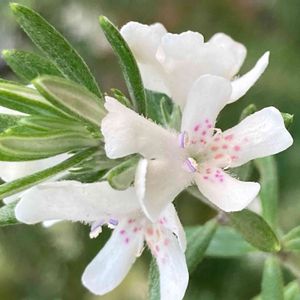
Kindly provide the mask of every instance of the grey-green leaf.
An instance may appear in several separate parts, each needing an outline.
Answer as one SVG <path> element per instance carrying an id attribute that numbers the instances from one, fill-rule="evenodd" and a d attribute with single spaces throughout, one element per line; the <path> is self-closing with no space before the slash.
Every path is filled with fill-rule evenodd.
<path id="1" fill-rule="evenodd" d="M 14 211 L 16 204 L 17 203 L 11 203 L 6 205 L 5 205 L 0 208 L 0 227 L 5 226 L 18 224 L 20 222 L 16 219 Z"/>
<path id="2" fill-rule="evenodd" d="M 98 140 L 84 134 L 71 131 L 56 130 L 50 131 L 32 131 L 25 127 L 13 127 L 0 134 L 0 160 L 5 161 L 20 161 L 35 160 L 45 158 L 66 152 L 73 151 L 96 146 L 100 144 Z"/>
<path id="3" fill-rule="evenodd" d="M 65 113 L 56 108 L 50 103 L 45 100 L 35 89 L 23 86 L 17 84 L 3 83 L 0 82 L 0 105 L 7 108 L 21 112 L 27 114 L 38 115 L 53 116 L 66 118 L 67 117 Z"/>
<path id="4" fill-rule="evenodd" d="M 139 158 L 138 156 L 135 156 L 131 158 L 112 168 L 104 177 L 114 189 L 121 190 L 127 189 L 133 182 L 136 169 Z"/>
<path id="5" fill-rule="evenodd" d="M 35 79 L 33 83 L 37 90 L 52 104 L 71 116 L 81 120 L 85 122 L 89 123 L 97 128 L 99 128 L 102 119 L 106 113 L 102 100 L 98 98 L 92 93 L 85 88 L 68 80 L 57 77 L 51 76 L 42 76 Z"/>
<path id="6" fill-rule="evenodd" d="M 41 16 L 36 12 L 26 6 L 16 3 L 12 3 L 11 8 L 19 24 L 36 46 L 51 60 L 65 77 L 71 80 L 83 85 L 93 93 L 102 98 L 102 95 L 96 81 L 88 67 L 82 58 L 78 53 L 62 35 L 50 24 Z"/>
<path id="7" fill-rule="evenodd" d="M 265 262 L 263 273 L 262 286 L 262 292 L 261 294 L 262 300 L 284 300 L 283 281 L 281 269 L 278 259 L 276 257 L 270 256 L 272 257 L 267 258 Z"/>
<path id="8" fill-rule="evenodd" d="M 21 116 L 5 114 L 0 114 L 0 133 L 11 127 L 15 126 L 21 121 L 23 117 Z"/>
<path id="9" fill-rule="evenodd" d="M 186 258 L 189 271 L 190 275 L 194 271 L 200 262 L 201 262 L 205 255 L 205 253 L 215 233 L 217 228 L 217 222 L 214 218 L 208 222 L 202 227 L 202 226 L 192 232 L 187 233 L 187 243 Z"/>
<path id="10" fill-rule="evenodd" d="M 245 240 L 258 249 L 267 252 L 278 252 L 281 248 L 279 241 L 273 230 L 263 218 L 257 214 L 249 210 L 245 210 L 238 212 L 228 213 L 230 220 L 231 225 L 243 236 Z"/>
<path id="11" fill-rule="evenodd" d="M 97 151 L 97 148 L 90 148 L 85 150 L 78 152 L 68 159 L 54 166 L 25 177 L 0 185 L 0 199 L 7 197 L 27 189 L 52 177 L 73 167 L 77 165 L 92 155 Z"/>
<path id="12" fill-rule="evenodd" d="M 277 222 L 278 216 L 278 178 L 276 162 L 274 156 L 268 156 L 270 157 L 261 158 L 254 160 L 254 163 L 259 172 L 260 176 L 260 183 L 261 187 L 260 192 L 260 197 L 262 208 L 262 215 L 272 228 L 276 229 Z"/>
<path id="13" fill-rule="evenodd" d="M 146 105 L 145 92 L 142 80 L 138 66 L 136 61 L 127 43 L 122 36 L 119 31 L 113 23 L 104 16 L 100 16 L 99 21 L 102 29 L 108 41 L 112 47 L 119 60 L 123 74 L 130 96 L 133 105 L 139 113 L 143 114 L 147 116 L 147 109 Z"/>
<path id="14" fill-rule="evenodd" d="M 149 283 L 148 292 L 148 296 L 149 300 L 160 300 L 160 276 L 159 272 L 158 267 L 154 258 L 151 260 L 148 279 Z"/>
<path id="15" fill-rule="evenodd" d="M 300 300 L 300 289 L 299 284 L 296 280 L 289 283 L 289 284 L 285 286 L 284 291 L 284 300 Z"/>
<path id="16" fill-rule="evenodd" d="M 3 50 L 2 55 L 5 62 L 9 65 L 16 75 L 17 75 L 28 83 L 30 83 L 32 80 L 41 75 L 51 75 L 58 76 L 62 77 L 63 76 L 56 66 L 49 60 L 41 56 L 34 53 L 24 51 L 16 50 Z"/>
<path id="17" fill-rule="evenodd" d="M 298 252 L 300 251 L 300 226 L 293 228 L 290 232 L 285 235 L 282 240 L 283 246 L 285 250 L 293 251 Z"/>

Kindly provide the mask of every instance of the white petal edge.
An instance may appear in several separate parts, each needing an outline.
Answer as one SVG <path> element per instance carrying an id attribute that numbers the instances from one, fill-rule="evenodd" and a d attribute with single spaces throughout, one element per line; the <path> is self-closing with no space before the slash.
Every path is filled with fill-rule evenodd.
<path id="1" fill-rule="evenodd" d="M 176 300 L 180 300 L 184 298 L 185 292 L 187 288 L 189 277 L 185 256 L 180 246 L 176 237 L 169 232 L 165 231 L 164 236 L 168 238 L 170 242 L 168 246 L 167 257 L 165 260 L 157 259 L 157 262 L 160 274 L 160 292 L 161 300 L 170 300 L 168 299 Z"/>
<path id="2" fill-rule="evenodd" d="M 180 152 L 177 141 L 176 135 L 151 121 L 139 115 L 135 112 L 129 109 L 112 97 L 106 97 L 105 109 L 107 109 L 108 113 L 102 121 L 101 129 L 105 142 L 105 150 L 108 157 L 113 159 L 126 156 L 135 153 L 139 153 L 147 158 L 154 158 L 167 157 L 171 155 L 178 155 L 175 153 Z"/>
<path id="3" fill-rule="evenodd" d="M 191 183 L 192 177 L 191 173 L 185 172 L 179 163 L 175 160 L 151 160 L 141 159 L 137 167 L 135 179 L 135 187 L 137 196 L 141 206 L 145 214 L 152 222 L 156 222 L 159 218 L 161 214 L 165 209 L 175 198 L 175 197 Z"/>
<path id="4" fill-rule="evenodd" d="M 198 172 L 195 176 L 195 181 L 199 189 L 204 196 L 213 204 L 222 210 L 226 212 L 230 212 L 239 211 L 243 209 L 249 205 L 251 201 L 253 201 L 258 194 L 260 189 L 260 185 L 255 182 L 246 182 L 240 181 L 232 177 L 223 171 L 223 170 L 211 167 L 212 173 L 211 177 L 207 178 Z M 218 171 L 221 177 L 216 178 L 214 174 Z M 223 178 L 221 183 L 218 178 Z"/>
<path id="5" fill-rule="evenodd" d="M 120 223 L 114 230 L 111 237 L 95 258 L 90 263 L 86 268 L 82 276 L 82 284 L 93 293 L 97 295 L 103 295 L 111 291 L 121 283 L 126 276 L 136 259 L 136 258 L 141 251 L 141 239 L 143 238 L 142 234 L 137 235 L 126 244 L 124 243 L 123 238 L 119 231 L 119 228 L 124 228 L 125 225 Z"/>
<path id="6" fill-rule="evenodd" d="M 189 133 L 189 138 L 197 136 L 196 140 L 199 142 L 198 136 L 202 134 L 205 129 L 207 137 L 214 129 L 217 116 L 227 103 L 231 93 L 231 86 L 230 81 L 221 77 L 212 75 L 203 75 L 193 85 L 188 96 L 188 99 L 184 109 L 182 118 L 181 131 L 185 131 Z M 208 124 L 204 122 L 209 120 Z M 210 128 L 206 128 L 209 124 Z"/>
<path id="7" fill-rule="evenodd" d="M 273 107 L 267 107 L 247 117 L 234 127 L 225 131 L 223 136 L 233 136 L 231 143 L 233 143 L 239 147 L 239 151 L 235 152 L 232 150 L 231 154 L 233 154 L 237 157 L 231 162 L 230 167 L 236 167 L 244 164 L 253 159 L 276 154 L 285 150 L 293 144 L 293 138 L 285 127 L 283 118 L 279 110 Z"/>
<path id="8" fill-rule="evenodd" d="M 233 55 L 235 59 L 235 63 L 232 67 L 231 75 L 233 76 L 238 72 L 242 65 L 246 57 L 247 52 L 246 47 L 242 44 L 234 40 L 229 36 L 225 34 L 220 32 L 215 34 L 210 38 L 209 43 L 212 43 L 221 47 L 231 52 Z"/>
<path id="9" fill-rule="evenodd" d="M 247 92 L 255 83 L 261 76 L 263 74 L 269 63 L 269 57 L 270 53 L 269 51 L 265 53 L 264 53 L 262 57 L 258 60 L 256 64 L 250 71 L 238 78 L 232 81 L 232 93 L 230 98 L 231 99 L 227 102 L 230 103 L 234 102 L 239 99 L 247 93 Z"/>
<path id="10" fill-rule="evenodd" d="M 164 224 L 165 227 L 176 235 L 178 239 L 178 241 L 182 251 L 185 252 L 187 243 L 184 229 L 181 223 L 176 210 L 173 204 L 169 204 L 165 210 L 163 212 L 161 216 L 166 218 L 167 221 Z"/>
<path id="11" fill-rule="evenodd" d="M 98 220 L 104 216 L 121 216 L 128 213 L 137 211 L 139 206 L 134 189 L 130 188 L 124 191 L 118 191 L 111 188 L 107 182 L 101 182 L 88 184 L 84 184 L 76 181 L 62 181 L 58 182 L 48 183 L 41 184 L 30 189 L 23 194 L 15 209 L 16 217 L 19 221 L 28 224 L 33 224 L 50 220 L 60 220 L 81 221 L 90 222 Z"/>

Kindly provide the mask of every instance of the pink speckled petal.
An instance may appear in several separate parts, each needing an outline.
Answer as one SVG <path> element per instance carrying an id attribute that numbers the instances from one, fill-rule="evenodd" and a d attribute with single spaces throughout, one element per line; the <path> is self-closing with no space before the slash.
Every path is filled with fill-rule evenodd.
<path id="1" fill-rule="evenodd" d="M 195 175 L 195 181 L 199 189 L 204 196 L 217 207 L 227 212 L 235 211 L 239 211 L 245 208 L 257 195 L 260 189 L 260 184 L 253 182 L 243 182 L 236 179 L 232 177 L 226 173 L 221 169 L 210 166 L 206 166 L 201 172 Z"/>

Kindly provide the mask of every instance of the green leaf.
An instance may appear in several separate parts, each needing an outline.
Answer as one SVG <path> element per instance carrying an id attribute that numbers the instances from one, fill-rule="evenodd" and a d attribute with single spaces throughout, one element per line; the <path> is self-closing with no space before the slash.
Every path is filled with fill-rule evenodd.
<path id="1" fill-rule="evenodd" d="M 16 205 L 16 202 L 14 202 L 1 207 L 0 210 L 0 227 L 5 226 L 18 224 L 20 222 L 16 219 L 14 210 Z"/>
<path id="2" fill-rule="evenodd" d="M 119 60 L 123 74 L 130 96 L 133 105 L 140 114 L 147 116 L 146 98 L 143 84 L 139 69 L 136 61 L 128 45 L 120 33 L 116 26 L 105 17 L 100 15 L 99 21 L 102 29 L 108 41 L 112 47 Z"/>
<path id="3" fill-rule="evenodd" d="M 292 124 L 294 120 L 294 115 L 287 113 L 281 113 L 282 116 L 284 120 L 284 121 L 285 126 L 288 130 Z"/>
<path id="4" fill-rule="evenodd" d="M 67 117 L 65 113 L 56 108 L 48 102 L 34 89 L 19 85 L 16 84 L 0 83 L 0 105 L 4 107 L 28 114 L 37 115 L 53 116 L 65 118 Z"/>
<path id="5" fill-rule="evenodd" d="M 52 62 L 45 58 L 41 56 L 34 53 L 16 50 L 3 50 L 2 55 L 4 59 L 14 72 L 17 75 L 28 83 L 37 77 L 41 75 L 49 75 L 62 76 L 61 72 L 57 68 Z"/>
<path id="6" fill-rule="evenodd" d="M 217 228 L 217 221 L 214 219 L 212 219 L 203 226 L 200 227 L 187 234 L 187 243 L 186 258 L 189 271 L 190 275 L 194 271 L 200 262 L 201 262 L 205 255 L 205 253 L 215 233 Z"/>
<path id="7" fill-rule="evenodd" d="M 65 77 L 73 81 L 83 85 L 93 93 L 101 98 L 102 96 L 96 81 L 88 67 L 84 61 L 74 48 L 70 44 L 57 30 L 42 17 L 38 13 L 27 7 L 16 3 L 11 3 L 10 5 L 18 23 L 37 47 L 51 60 Z"/>
<path id="8" fill-rule="evenodd" d="M 33 116 L 27 116 L 29 117 L 25 117 L 19 118 L 18 125 L 22 126 L 39 131 L 49 131 L 53 130 L 58 131 L 71 131 L 79 133 L 79 132 L 86 135 L 90 135 L 91 134 L 88 130 L 83 124 L 76 121 L 77 120 L 72 120 L 53 117 Z M 1 114 L 0 116 L 0 121 L 1 119 Z"/>
<path id="9" fill-rule="evenodd" d="M 276 162 L 274 156 L 268 156 L 270 157 L 261 158 L 254 160 L 254 163 L 259 172 L 260 176 L 260 183 L 261 187 L 259 196 L 261 201 L 262 209 L 262 215 L 272 228 L 276 228 L 278 216 L 278 178 Z"/>
<path id="10" fill-rule="evenodd" d="M 71 116 L 83 121 L 89 123 L 94 126 L 98 129 L 100 125 L 102 119 L 106 113 L 103 104 L 102 100 L 98 98 L 92 93 L 83 87 L 68 80 L 52 76 L 43 76 L 35 79 L 33 83 L 37 90 L 51 103 L 56 107 L 57 107 Z"/>
<path id="11" fill-rule="evenodd" d="M 262 286 L 262 292 L 261 294 L 262 300 L 284 300 L 283 283 L 282 275 L 280 265 L 278 259 L 275 257 L 271 256 L 266 260 L 263 273 Z"/>
<path id="12" fill-rule="evenodd" d="M 5 161 L 20 161 L 35 160 L 45 158 L 66 152 L 78 150 L 85 148 L 93 147 L 99 145 L 99 141 L 98 140 L 84 134 L 70 131 L 55 130 L 53 131 L 32 131 L 25 127 L 21 126 L 22 127 L 13 127 L 0 134 L 0 160 Z"/>
<path id="13" fill-rule="evenodd" d="M 30 175 L 4 184 L 0 185 L 0 198 L 2 199 L 27 189 L 52 177 L 73 167 L 77 165 L 95 153 L 99 149 L 95 148 L 90 148 L 85 150 L 84 150 L 75 154 L 68 159 L 60 163 L 55 166 L 49 168 Z"/>
<path id="14" fill-rule="evenodd" d="M 159 124 L 163 125 L 163 126 L 167 127 L 170 121 L 170 116 L 172 111 L 172 107 L 173 107 L 171 99 L 165 95 L 165 94 L 149 90 L 146 90 L 147 112 L 147 117 Z"/>
<path id="15" fill-rule="evenodd" d="M 275 234 L 271 228 L 268 224 L 262 217 L 251 211 L 247 210 L 242 210 L 244 211 L 230 213 L 226 214 L 229 216 L 231 225 L 243 236 L 245 240 L 258 249 L 267 252 L 278 252 L 281 248 L 279 241 Z"/>
<path id="16" fill-rule="evenodd" d="M 300 226 L 293 228 L 290 232 L 285 235 L 282 240 L 283 246 L 285 250 L 294 251 L 298 252 L 299 250 L 300 252 Z"/>
<path id="17" fill-rule="evenodd" d="M 113 95 L 114 98 L 116 99 L 125 106 L 129 108 L 132 108 L 132 105 L 129 99 L 119 90 L 115 88 L 112 88 L 111 91 Z"/>
<path id="18" fill-rule="evenodd" d="M 234 257 L 243 255 L 257 251 L 257 249 L 252 246 L 244 240 L 242 236 L 232 228 L 228 226 L 219 226 L 209 245 L 209 246 L 205 254 L 206 256 L 221 257 Z"/>
<path id="19" fill-rule="evenodd" d="M 138 156 L 135 156 L 131 158 L 112 168 L 104 177 L 114 189 L 121 190 L 127 189 L 133 182 L 136 169 L 139 158 Z"/>
<path id="20" fill-rule="evenodd" d="M 284 300 L 300 300 L 300 289 L 299 284 L 296 280 L 289 283 L 289 284 L 285 286 L 284 291 Z"/>
<path id="21" fill-rule="evenodd" d="M 148 283 L 149 281 L 148 295 L 149 293 L 148 298 L 150 300 L 160 300 L 160 280 L 158 267 L 154 258 L 153 258 L 150 263 L 149 276 Z"/>
<path id="22" fill-rule="evenodd" d="M 244 108 L 240 116 L 240 121 L 242 121 L 244 119 L 257 111 L 257 107 L 253 104 L 248 105 L 246 108 Z"/>
<path id="23" fill-rule="evenodd" d="M 21 121 L 23 117 L 21 116 L 5 114 L 0 114 L 0 133 L 11 127 L 15 126 Z"/>

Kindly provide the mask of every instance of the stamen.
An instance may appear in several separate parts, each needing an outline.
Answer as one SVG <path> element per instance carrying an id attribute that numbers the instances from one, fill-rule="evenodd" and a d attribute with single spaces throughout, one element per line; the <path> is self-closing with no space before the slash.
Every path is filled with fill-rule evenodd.
<path id="1" fill-rule="evenodd" d="M 180 133 L 178 137 L 178 140 L 180 148 L 185 148 L 188 143 L 188 136 L 187 132 L 183 131 L 185 132 Z"/>
<path id="2" fill-rule="evenodd" d="M 193 173 L 197 171 L 198 164 L 197 163 L 193 158 L 189 158 L 185 160 L 185 164 L 188 170 L 188 171 Z"/>
<path id="3" fill-rule="evenodd" d="M 114 229 L 118 224 L 119 223 L 117 219 L 110 218 L 107 224 L 107 225 L 110 229 Z"/>
<path id="4" fill-rule="evenodd" d="M 94 238 L 98 237 L 98 236 L 102 231 L 102 225 L 106 222 L 102 219 L 101 219 L 98 221 L 93 223 L 91 229 L 90 233 L 89 235 L 91 239 Z"/>

